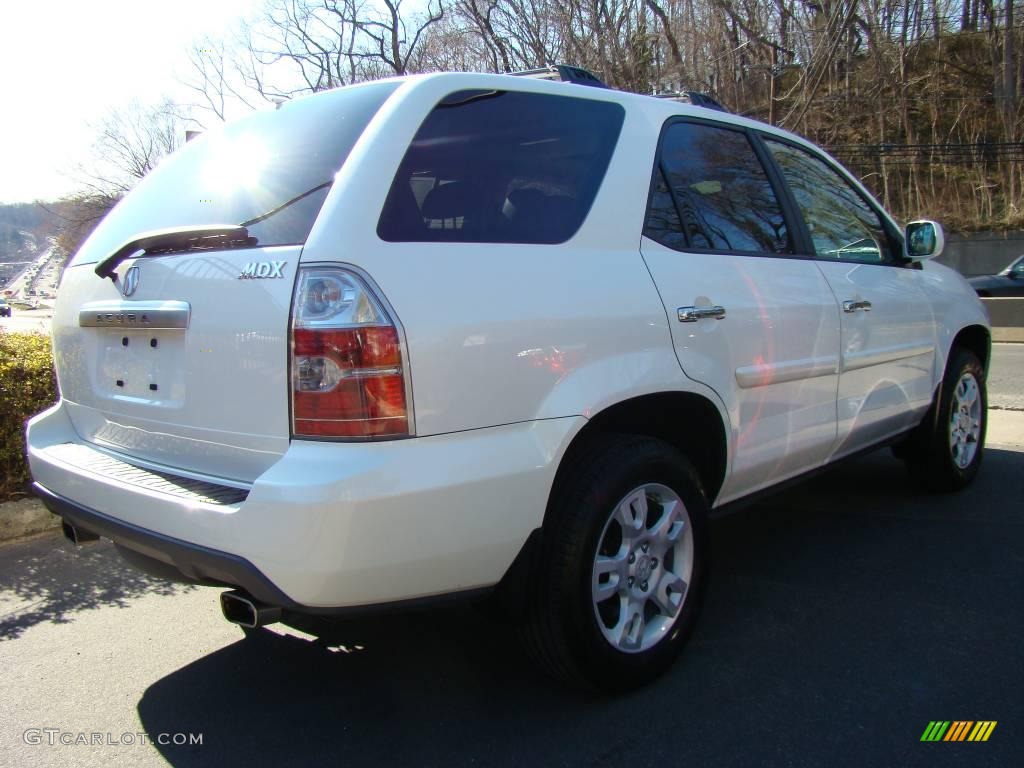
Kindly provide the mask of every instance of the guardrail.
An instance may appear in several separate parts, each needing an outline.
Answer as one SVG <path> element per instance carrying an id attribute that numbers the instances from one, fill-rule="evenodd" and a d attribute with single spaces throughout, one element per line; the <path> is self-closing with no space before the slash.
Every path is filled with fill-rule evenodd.
<path id="1" fill-rule="evenodd" d="M 992 328 L 1024 328 L 1024 297 L 994 297 L 992 298 L 981 299 L 989 312 Z"/>

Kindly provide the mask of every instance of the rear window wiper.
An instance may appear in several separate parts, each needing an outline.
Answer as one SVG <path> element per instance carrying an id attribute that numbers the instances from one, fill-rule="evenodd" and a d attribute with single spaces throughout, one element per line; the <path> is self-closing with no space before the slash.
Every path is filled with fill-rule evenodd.
<path id="1" fill-rule="evenodd" d="M 307 190 L 285 202 L 270 210 L 246 221 L 242 222 L 241 226 L 246 227 L 261 223 L 307 197 L 323 189 L 328 188 L 333 185 L 333 180 L 321 183 Z"/>
<path id="2" fill-rule="evenodd" d="M 225 224 L 219 225 L 187 226 L 149 231 L 138 235 L 126 242 L 111 254 L 97 264 L 94 271 L 100 278 L 109 277 L 113 282 L 117 282 L 115 270 L 119 264 L 141 250 L 143 256 L 148 256 L 187 251 L 252 247 L 257 244 L 257 239 L 250 236 L 245 226 Z"/>

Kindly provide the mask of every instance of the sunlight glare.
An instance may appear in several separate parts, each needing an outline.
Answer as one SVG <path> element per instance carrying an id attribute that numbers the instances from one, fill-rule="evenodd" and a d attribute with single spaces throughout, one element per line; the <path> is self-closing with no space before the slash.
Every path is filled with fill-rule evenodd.
<path id="1" fill-rule="evenodd" d="M 252 191 L 259 182 L 269 159 L 269 153 L 263 142 L 253 135 L 245 135 L 238 137 L 219 137 L 216 145 L 208 149 L 208 161 L 204 175 L 205 186 L 216 194 L 225 195 L 240 191 Z"/>

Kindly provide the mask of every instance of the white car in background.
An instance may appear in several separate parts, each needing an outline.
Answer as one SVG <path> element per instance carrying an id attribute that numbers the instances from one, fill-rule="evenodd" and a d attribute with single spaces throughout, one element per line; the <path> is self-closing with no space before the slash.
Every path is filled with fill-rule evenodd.
<path id="1" fill-rule="evenodd" d="M 593 87 L 497 75 L 437 74 L 388 80 L 322 93 L 250 116 L 189 143 L 147 177 L 99 226 L 65 271 L 52 325 L 61 401 L 28 425 L 29 457 L 37 491 L 75 540 L 107 536 L 138 566 L 175 578 L 234 588 L 222 597 L 226 617 L 245 626 L 456 596 L 489 597 L 519 626 L 539 663 L 556 676 L 615 692 L 640 685 L 666 669 L 693 628 L 708 576 L 708 516 L 734 502 L 880 445 L 893 445 L 928 487 L 955 491 L 973 480 L 983 456 L 989 329 L 981 303 L 961 276 L 929 259 L 942 249 L 941 227 L 920 221 L 902 231 L 856 180 L 812 144 L 779 129 L 711 109 Z"/>

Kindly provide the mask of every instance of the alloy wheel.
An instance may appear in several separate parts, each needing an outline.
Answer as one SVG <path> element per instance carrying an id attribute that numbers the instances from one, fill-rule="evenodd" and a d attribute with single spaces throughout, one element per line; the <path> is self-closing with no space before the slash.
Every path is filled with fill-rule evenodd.
<path id="1" fill-rule="evenodd" d="M 687 595 L 693 572 L 693 535 L 690 517 L 683 501 L 673 490 L 664 485 L 651 483 L 633 489 L 615 505 L 599 539 L 592 571 L 592 601 L 598 625 L 606 641 L 618 651 L 637 653 L 648 650 L 669 634 L 676 623 Z"/>

